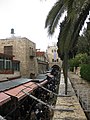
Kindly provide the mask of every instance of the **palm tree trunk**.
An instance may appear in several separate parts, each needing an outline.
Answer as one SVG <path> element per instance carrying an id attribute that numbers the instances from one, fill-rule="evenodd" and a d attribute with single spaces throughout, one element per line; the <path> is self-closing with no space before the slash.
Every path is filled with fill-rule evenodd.
<path id="1" fill-rule="evenodd" d="M 63 72 L 64 76 L 65 88 L 65 95 L 67 95 L 68 83 L 68 54 L 66 53 L 64 54 L 63 65 Z"/>

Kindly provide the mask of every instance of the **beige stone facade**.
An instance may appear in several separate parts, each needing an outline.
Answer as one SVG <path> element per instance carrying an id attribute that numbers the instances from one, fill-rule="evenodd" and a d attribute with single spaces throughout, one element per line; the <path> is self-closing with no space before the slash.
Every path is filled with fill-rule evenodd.
<path id="1" fill-rule="evenodd" d="M 21 76 L 23 77 L 27 77 L 29 78 L 31 73 L 35 74 L 36 76 L 37 72 L 37 63 L 35 55 L 36 51 L 36 44 L 28 39 L 23 37 L 24 38 L 18 37 L 11 37 L 13 38 L 4 39 L 0 39 L 0 53 L 5 53 L 4 47 L 7 46 L 12 46 L 12 53 L 15 57 L 14 56 L 14 60 L 19 60 L 20 62 L 20 68 Z"/>
<path id="2" fill-rule="evenodd" d="M 40 50 L 36 52 L 37 61 L 38 65 L 38 73 L 40 74 L 45 73 L 46 70 L 47 72 L 48 68 L 48 63 L 46 57 L 46 53 L 42 51 L 40 51 Z"/>
<path id="3" fill-rule="evenodd" d="M 61 59 L 58 57 L 57 50 L 57 45 L 55 44 L 51 46 L 48 46 L 47 49 L 47 56 L 49 64 L 50 69 L 53 65 L 59 65 L 57 66 L 61 67 L 62 63 Z"/>

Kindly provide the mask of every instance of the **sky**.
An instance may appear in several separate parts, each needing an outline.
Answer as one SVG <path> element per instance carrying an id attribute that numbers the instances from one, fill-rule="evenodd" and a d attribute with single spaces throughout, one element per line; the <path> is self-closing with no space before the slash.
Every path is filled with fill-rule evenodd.
<path id="1" fill-rule="evenodd" d="M 14 27 L 15 35 L 16 36 L 27 37 L 29 39 L 35 43 L 36 43 L 36 48 L 42 50 L 42 51 L 46 51 L 47 46 L 55 42 L 57 42 L 57 37 L 59 29 L 58 27 L 57 31 L 52 37 L 48 36 L 47 28 L 46 30 L 45 27 L 45 23 L 46 17 L 48 14 L 48 13 L 56 1 L 57 0 L 0 0 L 0 39 L 2 39 L 7 38 L 11 36 L 10 32 L 12 27 L 13 29 Z"/>

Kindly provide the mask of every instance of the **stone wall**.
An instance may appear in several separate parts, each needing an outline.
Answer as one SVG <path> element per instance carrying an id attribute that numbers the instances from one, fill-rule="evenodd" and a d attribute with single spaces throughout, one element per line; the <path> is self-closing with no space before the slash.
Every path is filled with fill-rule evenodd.
<path id="1" fill-rule="evenodd" d="M 38 63 L 38 73 L 41 74 L 46 72 L 44 71 L 47 71 L 46 67 L 47 69 L 47 64 L 42 63 Z"/>
<path id="2" fill-rule="evenodd" d="M 20 73 L 21 72 L 15 71 L 14 70 L 14 74 L 0 74 L 0 81 L 5 81 L 9 79 L 7 78 L 12 78 L 16 77 L 16 78 L 21 76 Z"/>
<path id="3" fill-rule="evenodd" d="M 87 120 L 87 119 L 83 110 L 80 104 L 78 99 L 75 94 L 74 90 L 69 79 L 68 80 L 68 89 L 67 96 L 61 97 L 57 97 L 56 106 L 55 105 L 56 110 L 54 112 L 53 120 Z M 61 76 L 59 88 L 58 94 L 63 95 L 64 95 L 65 91 L 64 77 L 62 73 Z"/>

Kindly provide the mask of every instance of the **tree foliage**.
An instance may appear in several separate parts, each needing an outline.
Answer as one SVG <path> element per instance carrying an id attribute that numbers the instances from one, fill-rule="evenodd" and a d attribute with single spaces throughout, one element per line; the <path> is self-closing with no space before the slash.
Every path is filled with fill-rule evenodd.
<path id="1" fill-rule="evenodd" d="M 81 66 L 80 73 L 81 77 L 84 79 L 89 81 L 90 83 L 90 64 L 84 64 Z"/>
<path id="2" fill-rule="evenodd" d="M 76 55 L 75 58 L 70 59 L 69 61 L 70 67 L 79 67 L 80 64 L 85 64 L 89 63 L 88 59 L 89 59 L 87 54 L 85 52 L 84 54 L 80 53 Z"/>
<path id="3" fill-rule="evenodd" d="M 58 0 L 52 8 L 49 13 L 46 19 L 45 26 L 46 28 L 47 26 L 49 35 L 52 35 L 54 33 L 55 29 L 57 26 L 61 17 L 61 15 L 65 12 L 63 11 L 67 11 L 67 15 L 64 20 L 60 25 L 59 23 L 60 27 L 60 30 L 58 38 L 58 44 L 57 42 L 58 48 L 58 52 L 59 58 L 60 56 L 63 61 L 63 70 L 65 81 L 65 94 L 67 94 L 67 75 L 68 65 L 68 61 L 70 53 L 72 53 L 74 46 L 77 44 L 79 33 L 82 28 L 82 26 L 83 26 L 88 14 L 89 14 L 90 6 L 90 0 Z"/>
<path id="4" fill-rule="evenodd" d="M 77 48 L 77 53 L 87 53 L 89 57 L 90 55 L 90 31 L 89 30 L 85 30 L 84 35 L 80 36 L 78 39 L 77 46 L 76 44 Z"/>

